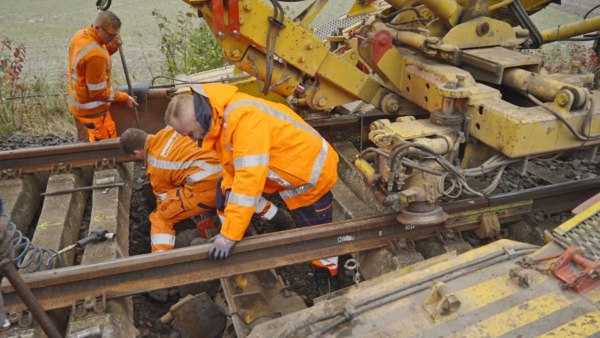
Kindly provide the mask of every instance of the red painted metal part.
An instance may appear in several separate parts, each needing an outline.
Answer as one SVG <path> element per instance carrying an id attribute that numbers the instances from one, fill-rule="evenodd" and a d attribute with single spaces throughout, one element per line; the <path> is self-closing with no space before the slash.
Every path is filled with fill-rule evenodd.
<path id="1" fill-rule="evenodd" d="M 374 63 L 378 63 L 388 50 L 393 48 L 392 42 L 392 38 L 391 33 L 385 30 L 377 31 L 369 40 L 369 42 L 372 46 L 372 60 Z"/>
<path id="2" fill-rule="evenodd" d="M 213 19 L 214 35 L 218 38 L 219 33 L 225 34 L 224 11 L 223 0 L 211 0 L 212 9 L 213 15 Z"/>
<path id="3" fill-rule="evenodd" d="M 600 271 L 600 262 L 596 261 L 590 261 L 583 257 L 580 250 L 575 247 L 570 247 L 559 257 L 552 269 L 553 276 L 562 282 L 565 288 L 569 288 L 578 293 L 581 293 L 597 287 L 600 281 L 599 275 Z"/>
<path id="4" fill-rule="evenodd" d="M 239 0 L 229 0 L 228 5 L 228 10 L 229 26 L 230 32 L 239 32 L 240 30 L 239 15 Z"/>

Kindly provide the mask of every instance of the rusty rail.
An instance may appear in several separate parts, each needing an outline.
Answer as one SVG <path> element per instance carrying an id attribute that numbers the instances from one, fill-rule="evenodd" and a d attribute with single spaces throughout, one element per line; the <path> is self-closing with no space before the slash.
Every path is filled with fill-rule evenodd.
<path id="1" fill-rule="evenodd" d="M 57 172 L 64 171 L 69 171 L 74 168 L 107 165 L 123 162 L 134 161 L 135 158 L 122 152 L 119 147 L 119 138 L 91 143 L 87 142 L 57 146 L 33 148 L 5 151 L 0 152 L 0 173 L 4 176 L 13 176 L 17 177 L 23 174 L 45 171 Z M 331 140 L 340 134 L 356 134 L 360 133 L 361 118 L 357 116 L 342 116 L 318 120 L 308 122 L 327 139 Z M 364 116 L 364 125 L 384 117 L 384 114 L 371 114 Z"/>
<path id="2" fill-rule="evenodd" d="M 57 172 L 61 170 L 68 171 L 74 168 L 97 166 L 135 160 L 133 156 L 128 155 L 122 152 L 119 147 L 119 139 L 112 139 L 104 141 L 91 143 L 80 143 L 58 146 L 24 149 L 6 151 L 0 152 L 0 170 L 5 173 L 12 172 L 17 176 L 21 174 L 45 171 Z"/>
<path id="3" fill-rule="evenodd" d="M 188 284 L 305 262 L 315 259 L 386 246 L 391 241 L 403 238 L 419 239 L 429 237 L 447 228 L 474 229 L 480 225 L 475 222 L 460 222 L 444 226 L 410 227 L 399 225 L 395 213 L 371 217 L 291 230 L 248 238 L 237 245 L 231 257 L 223 261 L 213 261 L 208 259 L 209 244 L 153 254 L 140 255 L 103 263 L 65 268 L 24 275 L 23 279 L 44 308 L 48 310 L 70 306 L 74 302 L 87 296 L 98 297 L 105 293 L 107 300 L 164 288 Z M 576 206 L 582 198 L 560 198 L 566 193 L 581 196 L 591 196 L 600 191 L 600 178 L 596 178 L 494 196 L 487 199 L 478 199 L 447 204 L 444 209 L 450 213 L 473 211 L 488 212 L 489 207 L 498 207 L 497 202 L 516 206 L 508 216 L 517 216 L 521 213 L 529 212 L 530 208 L 553 212 L 569 210 Z M 7 283 L 2 283 L 6 311 L 25 309 L 12 287 Z M 560 205 L 546 202 L 547 210 L 538 201 L 560 201 Z M 523 209 L 524 204 L 531 207 Z"/>

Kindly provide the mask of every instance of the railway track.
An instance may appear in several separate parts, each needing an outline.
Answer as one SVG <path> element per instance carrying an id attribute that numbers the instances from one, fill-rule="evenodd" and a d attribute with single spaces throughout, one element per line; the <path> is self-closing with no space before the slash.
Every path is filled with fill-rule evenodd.
<path id="1" fill-rule="evenodd" d="M 17 197 L 14 210 L 32 214 L 38 211 L 40 215 L 32 237 L 32 243 L 57 250 L 77 240 L 89 192 L 84 191 L 45 197 L 42 202 L 40 193 L 108 183 L 123 183 L 120 187 L 92 191 L 89 229 L 105 228 L 117 234 L 117 241 L 86 248 L 79 266 L 73 255 L 68 257 L 65 268 L 23 274 L 23 279 L 46 311 L 68 308 L 72 309 L 70 328 L 73 333 L 87 325 L 82 324 L 89 314 L 127 317 L 124 313 L 106 313 L 106 300 L 117 300 L 122 308 L 127 309 L 127 297 L 144 292 L 212 280 L 300 263 L 319 258 L 352 253 L 386 246 L 398 240 L 418 240 L 487 227 L 489 222 L 501 224 L 515 221 L 530 213 L 542 211 L 551 214 L 569 211 L 590 197 L 600 192 L 600 178 L 561 183 L 527 190 L 465 200 L 444 204 L 443 208 L 450 216 L 444 225 L 421 227 L 398 224 L 395 213 L 341 221 L 307 229 L 297 229 L 247 238 L 237 246 L 229 259 L 217 262 L 208 260 L 208 245 L 185 248 L 175 251 L 127 257 L 128 247 L 128 216 L 132 185 L 132 158 L 122 153 L 118 147 L 118 139 L 104 142 L 88 143 L 0 152 L 1 190 L 16 186 L 24 197 Z M 24 305 L 6 279 L 2 285 L 5 309 L 11 314 L 15 326 L 31 327 L 31 318 L 27 319 Z M 31 232 L 26 217 L 16 215 L 17 226 L 24 233 Z M 17 207 L 29 197 L 33 206 Z M 482 221 L 482 215 L 496 215 L 490 220 Z M 125 323 L 131 319 L 121 318 Z"/>

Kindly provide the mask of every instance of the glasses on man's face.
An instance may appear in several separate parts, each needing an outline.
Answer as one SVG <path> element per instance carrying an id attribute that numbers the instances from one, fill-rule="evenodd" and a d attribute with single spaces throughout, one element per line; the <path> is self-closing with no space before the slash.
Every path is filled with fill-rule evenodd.
<path id="1" fill-rule="evenodd" d="M 111 34 L 105 29 L 101 26 L 99 26 L 110 38 L 111 40 L 115 38 L 120 34 L 116 33 L 118 34 Z"/>

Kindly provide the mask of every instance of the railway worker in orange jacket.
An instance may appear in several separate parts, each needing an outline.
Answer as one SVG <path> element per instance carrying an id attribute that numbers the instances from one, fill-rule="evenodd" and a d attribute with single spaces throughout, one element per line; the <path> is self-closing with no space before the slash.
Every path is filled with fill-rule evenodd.
<path id="1" fill-rule="evenodd" d="M 183 220 L 215 210 L 216 197 L 215 192 L 218 180 L 222 174 L 222 168 L 214 151 L 200 149 L 189 138 L 181 136 L 170 127 L 166 127 L 153 136 L 139 129 L 131 128 L 125 131 L 120 138 L 121 149 L 126 153 L 135 155 L 137 159 L 144 161 L 147 168 L 146 176 L 148 176 L 155 195 L 157 199 L 157 209 L 149 215 L 152 252 L 174 249 L 175 239 L 175 233 L 174 226 Z"/>
<path id="2" fill-rule="evenodd" d="M 223 84 L 192 85 L 193 95 L 177 95 L 171 100 L 166 113 L 166 121 L 178 132 L 202 143 L 202 148 L 215 150 L 223 167 L 223 178 L 217 193 L 217 207 L 224 219 L 220 233 L 215 239 L 209 253 L 212 259 L 223 259 L 229 256 L 235 244 L 242 239 L 263 192 L 270 194 L 277 192 L 304 226 L 328 223 L 332 221 L 332 207 L 333 197 L 330 191 L 337 181 L 338 155 L 326 140 L 288 107 L 240 93 L 235 86 Z M 327 293 L 334 287 L 335 279 L 330 277 L 337 274 L 337 257 L 312 262 L 316 266 L 315 279 L 321 293 Z"/>
<path id="3" fill-rule="evenodd" d="M 111 78 L 112 64 L 111 55 L 115 53 L 122 42 L 120 35 L 121 20 L 112 11 L 100 11 L 90 27 L 79 31 L 74 35 L 70 43 L 69 52 L 68 105 L 70 111 L 82 124 L 88 132 L 90 142 L 117 137 L 115 125 L 109 112 L 110 102 L 124 102 L 131 108 L 137 104 L 134 98 L 123 92 L 115 92 L 111 85 Z"/>

